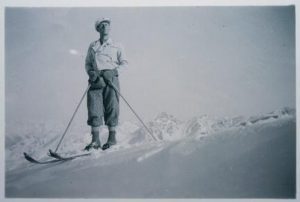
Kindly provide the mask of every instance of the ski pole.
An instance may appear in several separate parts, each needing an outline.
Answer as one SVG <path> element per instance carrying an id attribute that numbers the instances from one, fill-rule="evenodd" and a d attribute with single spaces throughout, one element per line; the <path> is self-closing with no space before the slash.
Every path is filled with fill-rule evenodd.
<path id="1" fill-rule="evenodd" d="M 56 153 L 60 145 L 68 130 L 78 110 L 83 100 L 89 89 L 91 85 L 92 84 L 89 84 L 83 95 L 80 100 L 70 120 L 60 140 L 55 150 L 55 154 Z"/>
<path id="2" fill-rule="evenodd" d="M 120 96 L 125 102 L 134 114 L 143 125 L 147 131 L 156 142 L 157 140 L 153 134 L 150 130 L 145 124 L 135 111 L 130 105 L 125 98 L 120 92 L 118 89 L 111 81 L 107 80 L 105 81 L 109 82 L 107 83 L 113 87 L 113 88 Z"/>

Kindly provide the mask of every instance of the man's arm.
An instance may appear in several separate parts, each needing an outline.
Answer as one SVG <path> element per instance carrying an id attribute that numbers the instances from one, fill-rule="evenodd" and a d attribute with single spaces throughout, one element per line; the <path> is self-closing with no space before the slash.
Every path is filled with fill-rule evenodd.
<path id="1" fill-rule="evenodd" d="M 85 60 L 85 69 L 88 74 L 89 72 L 89 71 L 93 70 L 93 61 L 92 54 L 92 50 L 91 46 L 89 46 L 87 54 Z"/>
<path id="2" fill-rule="evenodd" d="M 85 61 L 85 69 L 89 77 L 89 82 L 94 82 L 98 78 L 98 74 L 93 67 L 93 58 L 91 44 L 89 47 Z"/>
<path id="3" fill-rule="evenodd" d="M 118 66 L 116 68 L 119 72 L 121 71 L 128 66 L 128 62 L 125 55 L 124 50 L 124 49 L 121 45 L 117 53 L 117 61 L 118 59 L 117 64 Z"/>

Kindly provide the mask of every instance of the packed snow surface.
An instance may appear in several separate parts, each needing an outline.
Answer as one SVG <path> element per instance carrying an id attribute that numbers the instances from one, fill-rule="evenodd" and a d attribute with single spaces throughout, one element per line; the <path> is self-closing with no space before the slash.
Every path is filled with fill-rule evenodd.
<path id="1" fill-rule="evenodd" d="M 154 141 L 145 129 L 139 124 L 128 122 L 121 123 L 117 130 L 118 144 L 107 151 L 93 151 L 91 156 L 79 158 L 74 160 L 46 165 L 32 164 L 24 159 L 22 152 L 26 152 L 36 159 L 43 160 L 51 159 L 47 155 L 49 149 L 55 149 L 62 135 L 63 125 L 46 123 L 19 124 L 18 128 L 7 126 L 5 154 L 6 158 L 6 197 L 89 198 L 219 198 L 235 198 L 239 197 L 262 198 L 293 198 L 295 194 L 295 140 L 296 136 L 295 109 L 284 108 L 270 113 L 249 117 L 230 117 L 220 118 L 210 117 L 206 115 L 195 117 L 187 121 L 183 121 L 165 112 L 161 113 L 147 125 L 158 140 Z M 61 155 L 66 156 L 83 153 L 82 149 L 91 139 L 89 132 L 74 126 L 72 130 L 63 141 L 58 151 Z M 101 128 L 101 142 L 105 144 L 108 134 L 107 128 Z"/>

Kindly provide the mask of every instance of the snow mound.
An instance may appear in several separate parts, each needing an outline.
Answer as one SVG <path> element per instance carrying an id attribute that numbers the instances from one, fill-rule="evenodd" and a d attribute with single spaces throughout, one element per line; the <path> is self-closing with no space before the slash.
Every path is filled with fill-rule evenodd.
<path id="1" fill-rule="evenodd" d="M 182 135 L 181 134 L 181 130 L 183 122 L 179 120 L 172 115 L 169 114 L 165 112 L 161 112 L 163 113 L 158 114 L 154 120 L 149 122 L 147 127 L 148 127 L 151 132 L 157 139 L 161 141 L 166 140 L 175 140 L 179 139 Z M 132 135 L 130 139 L 129 144 L 133 144 L 135 145 L 145 143 L 151 141 L 153 141 L 151 136 L 147 130 L 141 125 Z M 121 125 L 120 128 L 123 128 L 123 125 Z"/>
<path id="2" fill-rule="evenodd" d="M 254 116 L 247 118 L 241 116 L 230 118 L 231 117 L 219 118 L 211 117 L 207 115 L 198 116 L 186 121 L 182 121 L 171 115 L 165 112 L 159 114 L 151 121 L 147 123 L 148 127 L 156 138 L 161 142 L 168 142 L 177 141 L 183 138 L 190 137 L 200 138 L 214 134 L 221 131 L 225 131 L 234 128 L 240 128 L 247 127 L 254 124 L 259 124 L 280 119 L 287 117 L 295 117 L 295 109 L 285 107 L 281 109 L 265 114 Z M 64 124 L 60 123 L 53 123 L 30 122 L 26 123 L 18 123 L 16 127 L 6 126 L 5 146 L 6 158 L 6 169 L 9 170 L 16 168 L 27 162 L 24 160 L 23 153 L 24 151 L 38 159 L 47 158 L 48 149 L 55 149 L 65 128 Z M 153 141 L 150 135 L 141 124 L 137 124 L 130 122 L 122 122 L 117 129 L 118 147 L 128 149 L 135 147 L 144 147 Z M 74 125 L 64 139 L 58 151 L 67 155 L 75 154 L 81 151 L 91 140 L 89 127 L 85 125 Z M 108 131 L 106 127 L 102 127 L 100 133 L 100 137 L 102 144 L 106 142 L 108 135 Z"/>
<path id="3" fill-rule="evenodd" d="M 276 119 L 288 116 L 294 116 L 294 118 L 296 113 L 295 109 L 289 108 L 290 107 L 285 107 L 285 108 L 277 110 L 274 111 L 266 114 L 263 114 L 255 116 L 250 117 L 248 120 L 241 123 L 239 124 L 246 126 L 244 125 L 249 125 L 264 121 Z"/>
<path id="4" fill-rule="evenodd" d="M 268 113 L 251 117 L 213 118 L 205 115 L 183 122 L 166 113 L 159 114 L 148 126 L 156 135 L 160 135 L 160 141 L 156 142 L 152 141 L 143 128 L 137 124 L 129 122 L 121 123 L 118 129 L 118 144 L 109 150 L 93 152 L 91 156 L 57 164 L 45 165 L 34 165 L 27 162 L 23 158 L 9 164 L 15 166 L 22 161 L 24 164 L 13 170 L 6 170 L 6 180 L 5 189 L 7 197 L 36 198 L 184 198 L 294 198 L 296 183 L 295 179 L 296 173 L 296 126 L 295 111 L 287 108 Z M 78 152 L 83 145 L 91 139 L 83 133 L 70 133 L 71 139 L 67 138 L 60 151 L 66 154 L 71 151 Z M 107 128 L 101 128 L 104 142 L 107 134 Z M 39 146 L 43 141 L 39 140 L 34 143 Z M 17 150 L 5 148 L 14 154 Z M 133 138 L 141 138 L 134 143 Z M 58 143 L 54 140 L 53 147 Z M 16 143 L 14 148 L 21 143 Z M 33 152 L 34 156 L 39 154 Z"/>
<path id="5" fill-rule="evenodd" d="M 160 140 L 172 140 L 177 139 L 181 137 L 180 133 L 179 133 L 181 128 L 180 126 L 183 122 L 179 120 L 172 115 L 165 113 L 167 112 L 161 112 L 154 120 L 154 121 L 149 122 L 149 126 L 155 136 Z"/>
<path id="6" fill-rule="evenodd" d="M 286 107 L 281 109 L 265 114 L 258 115 L 247 118 L 242 116 L 232 117 L 234 118 L 228 117 L 221 118 L 209 117 L 208 115 L 204 115 L 197 117 L 195 117 L 190 120 L 186 122 L 184 129 L 184 133 L 187 136 L 191 136 L 195 135 L 200 136 L 206 136 L 221 131 L 227 130 L 233 128 L 240 127 L 244 127 L 249 125 L 269 122 L 278 119 L 288 117 L 295 117 L 295 109 Z"/>

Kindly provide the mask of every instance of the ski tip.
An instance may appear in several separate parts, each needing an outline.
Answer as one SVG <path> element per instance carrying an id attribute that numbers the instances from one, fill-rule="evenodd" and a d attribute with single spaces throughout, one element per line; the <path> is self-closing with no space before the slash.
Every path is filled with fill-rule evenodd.
<path id="1" fill-rule="evenodd" d="M 23 154 L 26 160 L 27 159 L 28 160 L 32 158 L 25 152 L 23 152 Z"/>
<path id="2" fill-rule="evenodd" d="M 26 152 L 23 152 L 23 153 L 26 159 L 26 157 L 30 157 L 29 156 Z"/>
<path id="3" fill-rule="evenodd" d="M 57 153 L 52 151 L 53 150 L 49 149 L 49 156 L 53 157 L 57 159 L 64 160 L 69 160 L 69 159 L 62 157 Z"/>
<path id="4" fill-rule="evenodd" d="M 57 153 L 52 151 L 50 148 L 49 151 L 48 156 L 54 157 L 57 156 Z"/>
<path id="5" fill-rule="evenodd" d="M 25 152 L 23 152 L 25 159 L 29 161 L 30 162 L 37 163 L 37 161 L 30 156 Z"/>

